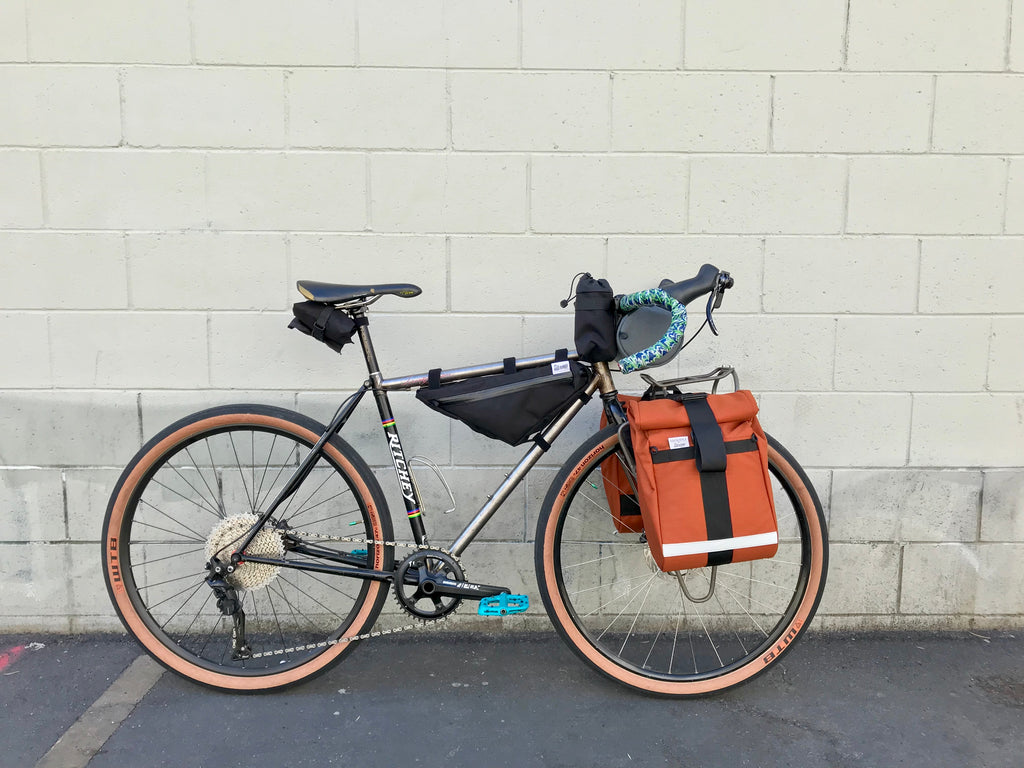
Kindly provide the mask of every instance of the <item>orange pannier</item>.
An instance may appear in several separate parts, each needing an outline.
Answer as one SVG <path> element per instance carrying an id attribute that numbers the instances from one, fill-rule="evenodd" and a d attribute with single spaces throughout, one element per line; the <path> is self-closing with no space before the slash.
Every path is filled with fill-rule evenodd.
<path id="1" fill-rule="evenodd" d="M 625 468 L 617 456 L 615 453 L 601 463 L 601 470 L 603 484 L 615 530 L 619 533 L 643 533 L 643 522 L 639 505 L 630 479 Z M 639 396 L 620 394 L 618 400 L 624 404 L 631 400 L 640 400 Z M 607 418 L 602 409 L 600 428 L 607 426 Z"/>
<path id="2" fill-rule="evenodd" d="M 767 439 L 757 420 L 758 405 L 749 391 L 741 390 L 726 394 L 677 394 L 663 399 L 626 401 L 636 464 L 638 500 L 652 557 L 663 571 L 674 571 L 772 557 L 778 549 L 778 534 L 767 459 Z"/>

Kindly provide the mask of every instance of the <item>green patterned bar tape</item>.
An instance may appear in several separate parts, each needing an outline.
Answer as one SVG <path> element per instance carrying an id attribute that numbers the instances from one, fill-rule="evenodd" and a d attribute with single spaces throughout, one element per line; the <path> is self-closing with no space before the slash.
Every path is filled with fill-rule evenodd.
<path id="1" fill-rule="evenodd" d="M 626 314 L 643 306 L 660 306 L 671 311 L 672 315 L 671 322 L 664 336 L 653 345 L 619 361 L 621 371 L 628 374 L 645 368 L 653 364 L 668 353 L 677 343 L 681 342 L 687 323 L 687 314 L 684 306 L 661 289 L 649 289 L 619 297 L 619 309 Z"/>

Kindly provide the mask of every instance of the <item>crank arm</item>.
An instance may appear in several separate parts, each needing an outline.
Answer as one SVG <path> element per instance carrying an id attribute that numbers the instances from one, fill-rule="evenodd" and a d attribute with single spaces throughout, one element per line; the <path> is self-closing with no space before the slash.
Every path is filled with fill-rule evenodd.
<path id="1" fill-rule="evenodd" d="M 510 588 L 504 587 L 462 582 L 444 578 L 436 578 L 429 576 L 420 584 L 420 589 L 425 593 L 433 595 L 456 597 L 479 600 L 488 597 L 511 592 Z M 428 584 L 433 586 L 433 590 L 424 589 Z"/>

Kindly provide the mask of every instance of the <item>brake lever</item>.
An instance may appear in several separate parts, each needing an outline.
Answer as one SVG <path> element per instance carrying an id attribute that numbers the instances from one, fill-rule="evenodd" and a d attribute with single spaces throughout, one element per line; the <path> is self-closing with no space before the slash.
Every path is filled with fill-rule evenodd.
<path id="1" fill-rule="evenodd" d="M 717 328 L 713 320 L 712 314 L 714 309 L 719 307 L 721 303 L 721 298 L 717 283 L 709 297 L 706 307 L 706 321 L 710 329 L 715 336 L 719 335 Z"/>
<path id="2" fill-rule="evenodd" d="M 707 322 L 713 334 L 717 336 L 719 335 L 715 324 L 712 317 L 713 310 L 720 308 L 724 295 L 724 291 L 734 285 L 734 280 L 728 272 L 719 272 L 713 289 L 709 297 L 706 309 L 706 316 Z"/>

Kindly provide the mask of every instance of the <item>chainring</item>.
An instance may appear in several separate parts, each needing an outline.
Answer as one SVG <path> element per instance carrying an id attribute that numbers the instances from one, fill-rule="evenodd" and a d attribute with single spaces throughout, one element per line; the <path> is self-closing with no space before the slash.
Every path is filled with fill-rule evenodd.
<path id="1" fill-rule="evenodd" d="M 401 562 L 395 572 L 394 591 L 397 602 L 411 616 L 425 620 L 440 619 L 455 611 L 462 602 L 462 598 L 434 593 L 434 585 L 430 577 L 436 577 L 465 582 L 465 574 L 458 560 L 450 554 L 440 550 L 423 549 L 411 554 Z M 414 580 L 414 583 L 406 583 L 407 579 Z"/>

